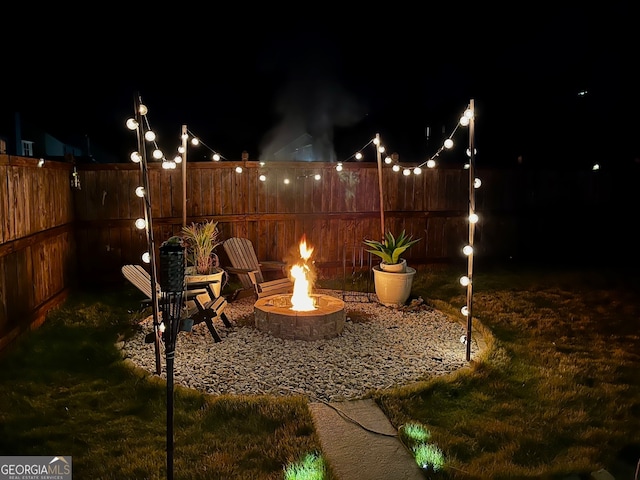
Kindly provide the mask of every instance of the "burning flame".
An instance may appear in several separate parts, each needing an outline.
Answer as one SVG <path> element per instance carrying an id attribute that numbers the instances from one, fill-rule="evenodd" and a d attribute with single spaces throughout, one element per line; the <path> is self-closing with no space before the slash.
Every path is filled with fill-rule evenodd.
<path id="1" fill-rule="evenodd" d="M 302 262 L 295 265 L 291 268 L 291 275 L 294 280 L 294 284 L 293 293 L 291 298 L 292 310 L 297 311 L 311 311 L 315 309 L 314 301 L 310 294 L 311 287 L 308 275 L 310 273 L 310 269 L 307 263 L 314 249 L 307 247 L 306 236 L 303 234 L 299 247 L 300 255 Z"/>

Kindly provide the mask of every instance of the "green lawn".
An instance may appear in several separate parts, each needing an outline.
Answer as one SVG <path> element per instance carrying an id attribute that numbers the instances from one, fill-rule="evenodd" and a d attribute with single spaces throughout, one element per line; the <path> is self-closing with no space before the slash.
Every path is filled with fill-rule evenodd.
<path id="1" fill-rule="evenodd" d="M 603 468 L 611 469 L 619 455 L 634 463 L 640 458 L 640 308 L 637 301 L 640 283 L 633 275 L 611 270 L 516 268 L 491 268 L 478 265 L 474 275 L 474 334 L 488 343 L 482 356 L 457 374 L 375 395 L 376 400 L 401 432 L 409 425 L 419 425 L 429 432 L 428 444 L 444 454 L 444 466 L 430 478 L 562 478 L 570 473 L 585 474 Z M 51 312 L 45 324 L 0 357 L 0 455 L 71 455 L 75 479 L 166 479 L 166 385 L 158 377 L 132 369 L 121 358 L 115 343 L 131 334 L 144 314 L 129 312 L 138 306 L 139 292 L 126 284 L 103 292 L 76 290 L 61 307 Z M 306 399 L 299 397 L 263 397 L 211 396 L 175 386 L 174 467 L 175 479 L 284 479 L 286 469 L 306 459 L 322 457 Z M 465 271 L 456 267 L 439 266 L 418 271 L 412 294 L 462 322 L 460 308 L 465 302 L 465 290 L 457 281 Z M 332 480 L 330 465 L 325 465 L 324 480 Z M 322 286 L 337 287 L 326 281 Z"/>

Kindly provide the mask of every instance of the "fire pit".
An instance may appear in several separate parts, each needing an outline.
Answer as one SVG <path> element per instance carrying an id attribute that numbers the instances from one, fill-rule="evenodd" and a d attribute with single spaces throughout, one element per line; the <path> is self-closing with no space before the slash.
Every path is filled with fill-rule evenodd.
<path id="1" fill-rule="evenodd" d="M 314 340 L 334 338 L 343 332 L 346 317 L 344 301 L 329 295 L 321 295 L 313 294 L 309 296 L 313 300 L 314 309 L 305 311 L 297 311 L 292 309 L 291 295 L 275 295 L 259 299 L 254 306 L 254 312 L 256 328 L 277 337 L 290 340 Z"/>
<path id="2" fill-rule="evenodd" d="M 322 295 L 310 294 L 312 273 L 311 266 L 309 261 L 314 249 L 307 246 L 306 238 L 303 234 L 299 247 L 301 262 L 291 267 L 291 275 L 294 280 L 293 294 L 274 295 L 258 299 L 254 306 L 254 316 L 257 329 L 263 331 L 280 338 L 294 340 L 313 340 L 333 338 L 339 335 L 343 330 L 346 317 L 343 301 L 329 295 Z"/>

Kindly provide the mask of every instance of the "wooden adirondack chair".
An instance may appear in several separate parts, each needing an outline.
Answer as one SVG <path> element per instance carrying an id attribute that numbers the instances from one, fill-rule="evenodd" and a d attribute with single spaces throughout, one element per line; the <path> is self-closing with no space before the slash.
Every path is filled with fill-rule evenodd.
<path id="1" fill-rule="evenodd" d="M 233 326 L 224 312 L 227 302 L 225 298 L 221 296 L 216 297 L 211 282 L 206 281 L 204 282 L 198 282 L 186 285 L 187 289 L 185 292 L 186 312 L 187 317 L 193 320 L 195 324 L 204 321 L 212 336 L 217 343 L 222 340 L 212 321 L 217 317 L 221 319 L 227 328 Z M 125 265 L 120 269 L 125 277 L 147 297 L 141 301 L 141 308 L 143 308 L 151 306 L 152 297 L 151 276 L 141 265 Z M 156 283 L 157 297 L 161 302 L 162 294 L 159 284 Z"/>
<path id="2" fill-rule="evenodd" d="M 256 255 L 252 242 L 247 238 L 233 237 L 224 241 L 223 247 L 232 266 L 223 268 L 231 274 L 235 274 L 243 286 L 243 291 L 252 291 L 257 299 L 266 296 L 293 292 L 293 283 L 287 276 L 285 269 L 287 263 L 278 261 L 259 261 Z M 276 271 L 281 272 L 282 278 L 265 281 L 263 271 Z M 237 290 L 233 298 L 237 298 L 243 293 Z"/>

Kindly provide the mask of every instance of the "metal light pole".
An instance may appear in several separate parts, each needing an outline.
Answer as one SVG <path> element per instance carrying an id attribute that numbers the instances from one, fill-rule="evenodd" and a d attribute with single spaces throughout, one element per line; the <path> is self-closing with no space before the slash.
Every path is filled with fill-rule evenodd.
<path id="1" fill-rule="evenodd" d="M 137 124 L 137 142 L 138 152 L 141 156 L 140 165 L 140 171 L 143 183 L 144 193 L 143 197 L 144 203 L 145 225 L 150 263 L 150 269 L 153 319 L 153 326 L 155 335 L 154 342 L 156 366 L 156 374 L 161 375 L 160 343 L 159 318 L 159 311 L 157 293 L 157 280 L 155 254 L 155 246 L 153 233 L 151 205 L 150 199 L 148 171 L 146 148 L 144 144 L 143 121 L 143 115 L 142 108 L 147 108 L 143 106 L 140 94 L 135 94 L 134 101 L 135 117 Z"/>
<path id="2" fill-rule="evenodd" d="M 379 134 L 376 134 L 376 139 L 375 143 L 377 155 L 378 176 L 379 192 L 380 213 L 381 231 L 381 238 L 384 242 L 385 234 L 385 227 L 384 204 L 383 188 L 382 169 L 382 161 L 381 154 L 379 146 L 380 144 L 380 138 Z"/>
<path id="3" fill-rule="evenodd" d="M 472 113 L 469 125 L 469 147 L 470 151 L 469 174 L 469 240 L 468 244 L 471 248 L 468 258 L 468 271 L 467 276 L 469 280 L 467 287 L 466 301 L 467 309 L 467 324 L 466 347 L 466 360 L 470 362 L 471 356 L 472 315 L 473 313 L 473 262 L 474 252 L 473 252 L 475 228 L 475 221 L 472 221 L 472 215 L 475 215 L 475 157 L 474 134 L 475 113 L 474 112 L 474 100 L 471 98 L 469 107 Z"/>
<path id="4" fill-rule="evenodd" d="M 188 130 L 186 125 L 182 125 L 181 137 L 182 143 L 182 197 L 183 195 L 182 204 L 182 221 L 183 227 L 186 226 L 187 208 L 187 190 L 186 192 L 187 184 L 187 150 Z"/>

